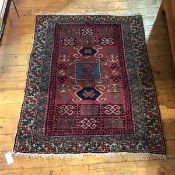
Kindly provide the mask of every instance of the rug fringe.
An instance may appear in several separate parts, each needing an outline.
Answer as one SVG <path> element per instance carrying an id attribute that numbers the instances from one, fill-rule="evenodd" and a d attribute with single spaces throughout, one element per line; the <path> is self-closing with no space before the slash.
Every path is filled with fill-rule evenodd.
<path id="1" fill-rule="evenodd" d="M 67 15 L 104 15 L 119 16 L 130 16 L 141 15 L 141 13 L 129 12 L 130 13 L 126 12 L 124 13 L 122 12 L 120 13 L 116 11 L 112 12 L 106 11 L 97 11 L 99 10 L 94 11 L 93 9 L 89 9 L 87 10 L 83 10 L 76 12 L 56 12 L 44 11 L 40 11 L 35 15 L 64 15 L 62 16 Z"/>
<path id="2" fill-rule="evenodd" d="M 51 158 L 55 157 L 65 159 L 65 158 L 72 159 L 76 158 L 79 159 L 83 159 L 83 158 L 92 156 L 100 158 L 105 158 L 120 157 L 124 159 L 126 162 L 126 160 L 130 161 L 137 160 L 165 160 L 167 159 L 166 155 L 159 154 L 141 153 L 129 153 L 125 152 L 113 153 L 89 153 L 71 154 L 42 154 L 30 153 L 26 153 L 12 152 L 13 157 L 14 156 L 18 156 L 34 158 Z"/>

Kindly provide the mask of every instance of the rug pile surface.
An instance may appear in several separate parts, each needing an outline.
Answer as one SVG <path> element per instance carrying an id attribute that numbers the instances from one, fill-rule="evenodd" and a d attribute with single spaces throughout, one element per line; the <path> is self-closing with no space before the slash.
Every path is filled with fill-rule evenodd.
<path id="1" fill-rule="evenodd" d="M 141 153 L 157 155 L 161 156 L 165 155 L 165 146 L 162 131 L 159 108 L 157 102 L 156 91 L 148 56 L 145 40 L 143 24 L 141 16 L 80 15 L 72 15 L 68 16 L 58 15 L 38 15 L 36 18 L 35 34 L 33 47 L 31 55 L 24 100 L 22 107 L 20 119 L 14 147 L 14 152 L 18 153 L 41 154 L 67 154 L 90 153 Z"/>

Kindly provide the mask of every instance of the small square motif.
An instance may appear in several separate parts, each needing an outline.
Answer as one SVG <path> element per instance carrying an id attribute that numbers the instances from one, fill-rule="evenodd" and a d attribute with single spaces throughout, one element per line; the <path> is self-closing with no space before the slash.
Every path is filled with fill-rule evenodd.
<path id="1" fill-rule="evenodd" d="M 96 80 L 100 79 L 100 64 L 98 63 L 77 63 L 76 66 L 76 79 L 79 80 Z"/>
<path id="2" fill-rule="evenodd" d="M 67 117 L 61 118 L 61 117 L 56 120 L 55 125 L 55 129 L 61 130 L 62 129 L 70 130 L 75 128 L 75 119 L 74 118 L 76 117 L 65 116 Z"/>
<path id="3" fill-rule="evenodd" d="M 99 116 L 100 114 L 100 105 L 96 104 L 85 104 L 83 105 L 79 105 L 78 107 L 79 115 L 82 116 Z"/>
<path id="4" fill-rule="evenodd" d="M 105 117 L 104 120 L 104 128 L 107 129 L 112 129 L 119 128 L 117 129 L 125 128 L 125 118 L 123 117 L 109 116 L 110 117 Z"/>

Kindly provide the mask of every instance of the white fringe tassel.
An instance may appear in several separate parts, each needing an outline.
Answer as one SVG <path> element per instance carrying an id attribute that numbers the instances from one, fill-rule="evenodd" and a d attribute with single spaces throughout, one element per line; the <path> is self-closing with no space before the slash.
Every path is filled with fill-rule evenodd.
<path id="1" fill-rule="evenodd" d="M 64 15 L 62 16 L 67 15 L 104 15 L 119 16 L 130 16 L 141 15 L 140 13 L 130 12 L 124 12 L 126 13 L 119 11 L 121 12 L 115 11 L 112 12 L 108 11 L 93 11 L 93 9 L 87 9 L 89 10 L 84 10 L 76 12 L 57 12 L 41 11 L 38 12 L 37 15 Z"/>
<path id="2" fill-rule="evenodd" d="M 120 157 L 125 160 L 131 161 L 136 160 L 165 160 L 167 159 L 166 155 L 159 154 L 141 153 L 130 153 L 126 152 L 112 153 L 89 153 L 71 154 L 42 154 L 30 153 L 26 153 L 12 152 L 12 155 L 15 156 L 29 157 L 34 158 L 51 158 L 56 157 L 64 159 L 66 158 L 71 159 L 77 158 L 75 159 L 83 159 L 83 158 L 92 156 L 100 158 L 109 158 L 114 157 L 118 158 Z"/>

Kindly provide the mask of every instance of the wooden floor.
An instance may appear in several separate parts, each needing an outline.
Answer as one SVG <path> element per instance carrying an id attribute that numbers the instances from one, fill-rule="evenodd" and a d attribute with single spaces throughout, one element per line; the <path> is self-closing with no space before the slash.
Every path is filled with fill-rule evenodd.
<path id="1" fill-rule="evenodd" d="M 161 0 L 16 0 L 16 4 L 21 18 L 19 20 L 16 14 L 13 5 L 11 5 L 10 11 L 1 47 L 0 48 L 0 175 L 81 175 L 79 174 L 88 175 L 175 175 L 175 89 L 175 73 L 173 69 L 173 65 L 166 22 L 164 14 L 159 11 Z M 31 50 L 35 16 L 38 11 L 74 12 L 85 11 L 109 11 L 118 14 L 140 13 L 143 15 L 144 21 L 147 44 L 157 88 L 158 96 L 162 118 L 164 126 L 164 132 L 167 145 L 168 160 L 164 161 L 132 161 L 126 162 L 125 160 L 121 161 L 117 157 L 107 158 L 96 158 L 92 156 L 86 157 L 82 160 L 72 159 L 74 160 L 55 158 L 50 159 L 34 158 L 14 157 L 14 164 L 10 165 L 7 165 L 4 154 L 12 149 L 24 93 L 26 74 L 28 67 L 29 54 Z"/>

